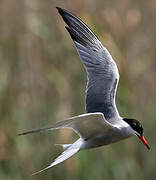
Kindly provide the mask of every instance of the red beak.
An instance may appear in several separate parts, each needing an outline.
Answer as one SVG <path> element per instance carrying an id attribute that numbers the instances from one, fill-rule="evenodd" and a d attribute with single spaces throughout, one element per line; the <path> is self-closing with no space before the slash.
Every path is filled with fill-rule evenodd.
<path id="1" fill-rule="evenodd" d="M 150 149 L 150 147 L 147 142 L 145 138 L 143 137 L 145 136 L 138 136 L 138 137 L 148 149 L 149 151 Z"/>

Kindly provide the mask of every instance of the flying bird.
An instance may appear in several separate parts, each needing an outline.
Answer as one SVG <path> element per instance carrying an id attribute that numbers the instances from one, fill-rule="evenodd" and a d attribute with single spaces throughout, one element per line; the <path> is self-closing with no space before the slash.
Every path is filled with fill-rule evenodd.
<path id="1" fill-rule="evenodd" d="M 149 150 L 150 148 L 148 144 L 143 135 L 143 128 L 139 121 L 135 119 L 128 118 L 124 118 L 120 116 L 116 106 L 115 99 L 118 84 L 119 80 L 119 74 L 117 66 L 111 55 L 85 23 L 78 18 L 70 12 L 62 8 L 56 7 L 59 13 L 67 25 L 66 28 L 75 44 L 78 53 L 86 71 L 88 80 L 86 90 L 86 113 L 58 122 L 52 126 L 33 130 L 18 134 L 20 135 L 24 135 L 43 131 L 63 128 L 67 128 L 71 129 L 77 133 L 80 138 L 72 144 L 61 144 L 64 150 L 62 154 L 55 159 L 49 166 L 33 174 L 33 175 L 37 174 L 58 164 L 66 160 L 81 150 L 86 149 L 107 145 L 114 143 L 132 136 L 137 136 Z"/>

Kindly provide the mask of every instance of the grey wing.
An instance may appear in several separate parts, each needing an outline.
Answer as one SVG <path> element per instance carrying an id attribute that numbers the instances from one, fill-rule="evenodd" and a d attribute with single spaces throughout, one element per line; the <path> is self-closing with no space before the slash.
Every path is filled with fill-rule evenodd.
<path id="1" fill-rule="evenodd" d="M 100 136 L 100 134 L 102 134 L 106 132 L 107 131 L 111 131 L 109 130 L 114 128 L 113 127 L 110 123 L 105 120 L 103 113 L 97 112 L 95 113 L 88 113 L 77 116 L 76 116 L 65 121 L 64 120 L 63 127 L 66 123 L 66 127 L 68 128 L 72 128 L 78 135 L 84 139 L 88 139 L 94 137 L 96 137 L 96 135 Z M 63 123 L 61 122 L 60 122 L 61 124 Z"/>
<path id="2" fill-rule="evenodd" d="M 58 129 L 62 128 L 66 128 L 73 129 L 78 135 L 84 139 L 88 139 L 92 137 L 96 137 L 96 135 L 100 136 L 98 135 L 105 133 L 105 132 L 110 130 L 113 129 L 112 125 L 108 122 L 105 119 L 103 113 L 88 113 L 80 115 L 79 115 L 56 123 L 55 125 L 38 129 L 33 130 L 25 132 L 18 134 L 19 135 L 24 135 L 29 134 L 36 133 L 44 131 Z"/>
<path id="3" fill-rule="evenodd" d="M 116 91 L 119 79 L 119 75 L 117 67 L 114 61 L 108 51 L 101 43 L 89 28 L 78 18 L 69 12 L 61 8 L 57 8 L 60 14 L 68 26 L 66 28 L 74 42 L 82 62 L 87 72 L 88 80 L 86 91 L 86 109 L 87 113 L 98 112 L 102 112 L 107 120 L 111 118 L 119 115 L 115 103 L 115 99 Z"/>

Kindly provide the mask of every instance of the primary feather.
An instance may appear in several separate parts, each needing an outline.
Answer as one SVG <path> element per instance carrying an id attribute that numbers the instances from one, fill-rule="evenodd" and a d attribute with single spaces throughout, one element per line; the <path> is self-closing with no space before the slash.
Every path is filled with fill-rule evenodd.
<path id="1" fill-rule="evenodd" d="M 119 79 L 119 75 L 117 67 L 112 57 L 106 48 L 102 44 L 89 28 L 88 28 L 86 24 L 84 23 L 78 18 L 71 13 L 66 10 L 57 7 L 58 10 L 63 19 L 68 26 L 66 28 L 74 42 L 79 55 L 82 62 L 87 72 L 88 80 L 86 91 L 86 113 L 97 112 L 102 112 L 107 120 L 119 115 L 115 103 L 115 99 L 116 91 Z"/>
<path id="2" fill-rule="evenodd" d="M 24 135 L 41 132 L 44 131 L 58 129 L 62 128 L 66 128 L 73 129 L 78 135 L 84 139 L 86 139 L 90 138 L 94 133 L 94 135 L 102 133 L 106 130 L 112 128 L 111 124 L 105 120 L 104 115 L 101 113 L 87 113 L 85 114 L 80 115 L 70 118 L 69 118 L 63 121 L 58 122 L 52 126 L 42 128 L 29 131 L 18 134 L 19 135 Z"/>

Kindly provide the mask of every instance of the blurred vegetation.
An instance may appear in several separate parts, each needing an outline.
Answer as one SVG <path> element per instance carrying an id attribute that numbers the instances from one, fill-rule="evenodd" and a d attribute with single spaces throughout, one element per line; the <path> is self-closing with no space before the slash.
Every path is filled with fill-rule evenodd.
<path id="1" fill-rule="evenodd" d="M 156 0 L 141 1 L 139 0 L 134 1 L 128 0 L 104 0 L 95 1 L 51 0 L 43 1 L 39 0 L 27 1 L 29 0 L 17 1 L 1 0 L 0 13 L 0 179 L 5 180 L 37 179 L 56 180 L 60 179 L 69 180 L 95 180 L 107 179 L 112 180 L 136 180 L 155 179 L 156 157 L 156 143 L 155 139 L 156 131 L 156 42 L 156 25 L 155 21 L 156 15 Z M 48 125 L 71 116 L 80 114 L 85 112 L 85 97 L 86 75 L 85 71 L 80 61 L 72 41 L 65 29 L 63 21 L 56 11 L 55 6 L 59 6 L 73 12 L 87 23 L 111 53 L 117 64 L 120 72 L 120 81 L 117 96 L 117 103 L 121 116 L 128 117 L 134 117 L 142 122 L 145 131 L 145 135 L 152 147 L 149 152 L 135 137 L 112 145 L 91 150 L 82 151 L 72 158 L 56 167 L 36 176 L 30 177 L 30 174 L 45 167 L 50 164 L 55 157 L 62 151 L 53 144 L 58 143 L 74 142 L 71 131 L 56 131 L 20 137 L 15 136 L 21 131 Z"/>

